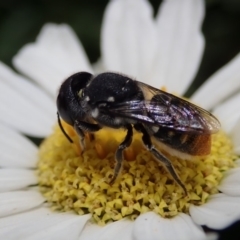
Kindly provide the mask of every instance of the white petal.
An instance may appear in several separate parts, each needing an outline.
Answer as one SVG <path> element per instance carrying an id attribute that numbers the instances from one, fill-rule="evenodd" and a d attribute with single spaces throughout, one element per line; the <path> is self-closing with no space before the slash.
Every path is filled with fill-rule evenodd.
<path id="1" fill-rule="evenodd" d="M 155 72 L 156 74 L 155 78 L 158 78 L 162 80 L 168 91 L 175 92 L 183 94 L 193 79 L 198 69 L 201 60 L 204 47 L 204 39 L 201 31 L 201 27 L 204 16 L 204 1 L 200 0 L 172 0 L 170 1 L 163 1 L 157 14 L 158 34 L 158 57 L 156 61 L 156 68 Z"/>
<path id="2" fill-rule="evenodd" d="M 0 113 L 0 120 L 6 124 L 12 126 L 12 127 L 29 135 L 43 137 L 47 135 L 51 132 L 54 121 L 56 118 L 56 108 L 53 100 L 45 93 L 36 86 L 19 75 L 15 73 L 7 66 L 0 62 Z"/>
<path id="3" fill-rule="evenodd" d="M 34 171 L 33 170 L 21 169 L 0 169 L 0 192 L 5 192 L 9 191 L 22 189 L 30 185 L 36 184 L 37 182 L 37 178 Z"/>
<path id="4" fill-rule="evenodd" d="M 219 233 L 215 232 L 207 232 L 206 235 L 206 240 L 216 240 L 220 239 Z"/>
<path id="5" fill-rule="evenodd" d="M 234 144 L 234 150 L 236 154 L 240 154 L 240 133 L 239 135 L 240 131 L 240 118 L 239 118 L 236 124 L 232 130 L 230 134 L 233 142 Z"/>
<path id="6" fill-rule="evenodd" d="M 156 52 L 156 30 L 154 21 L 152 16 L 153 14 L 150 4 L 144 0 L 117 0 L 115 1 L 111 1 L 108 6 L 105 13 L 103 22 L 101 47 L 104 66 L 109 70 L 114 71 L 121 72 L 137 78 L 140 81 L 149 81 L 149 76 L 152 70 L 152 67 Z"/>
<path id="7" fill-rule="evenodd" d="M 194 94 L 191 98 L 193 101 L 197 103 L 203 107 L 207 109 L 211 109 L 212 108 L 222 101 L 228 97 L 229 97 L 240 89 L 240 70 L 239 72 L 240 66 L 240 54 L 237 55 L 237 56 L 226 65 L 219 70 L 208 79 Z"/>
<path id="8" fill-rule="evenodd" d="M 239 168 L 240 166 L 240 159 L 236 160 L 235 164 L 236 163 Z"/>
<path id="9" fill-rule="evenodd" d="M 240 219 L 240 197 L 234 197 L 228 196 L 224 194 L 217 194 L 210 197 L 209 201 L 205 204 L 201 206 L 197 206 L 191 205 L 190 208 L 190 214 L 195 223 L 199 225 L 205 225 L 209 227 L 210 228 L 216 229 L 220 229 L 224 228 L 228 226 L 237 220 Z"/>
<path id="10" fill-rule="evenodd" d="M 219 190 L 224 193 L 231 196 L 239 196 L 240 198 L 240 167 L 237 168 L 229 170 L 225 173 L 224 177 L 221 183 L 218 187 Z"/>
<path id="11" fill-rule="evenodd" d="M 37 147 L 30 141 L 15 131 L 4 126 L 0 124 L 0 167 L 27 168 L 32 168 L 36 166 L 37 158 Z"/>
<path id="12" fill-rule="evenodd" d="M 14 191 L 16 192 L 12 192 L 0 193 L 0 217 L 3 217 L 11 215 L 29 210 L 38 206 L 43 203 L 46 200 L 39 192 L 35 191 Z"/>
<path id="13" fill-rule="evenodd" d="M 36 43 L 29 44 L 22 48 L 13 60 L 14 65 L 18 70 L 31 78 L 48 91 L 52 96 L 56 96 L 57 90 L 63 80 L 75 72 L 84 71 L 92 71 L 83 48 L 72 29 L 67 25 L 63 24 L 59 25 L 55 24 L 46 24 L 42 29 L 37 39 Z"/>
<path id="14" fill-rule="evenodd" d="M 144 240 L 148 239 L 155 240 L 187 240 L 198 239 L 200 240 L 205 239 L 205 235 L 203 231 L 199 226 L 195 225 L 191 219 L 188 215 L 182 213 L 171 219 L 165 219 L 156 214 L 152 212 L 151 212 L 140 215 L 135 222 L 133 232 L 133 239 L 140 240 Z"/>
<path id="15" fill-rule="evenodd" d="M 11 216 L 0 219 L 0 239 L 6 239 L 6 235 L 8 240 L 40 240 L 44 239 L 47 240 L 51 240 L 55 239 L 62 240 L 70 239 L 73 240 L 78 239 L 82 229 L 90 217 L 90 215 L 79 216 L 75 214 L 61 213 L 56 213 L 44 208 L 40 208 L 35 210 L 24 213 Z"/>
<path id="16" fill-rule="evenodd" d="M 103 73 L 104 72 L 109 70 L 110 69 L 106 69 L 103 63 L 102 59 L 99 59 L 98 61 L 92 64 L 92 67 L 95 74 Z"/>
<path id="17" fill-rule="evenodd" d="M 85 227 L 79 239 L 80 240 L 113 240 L 111 239 L 118 240 L 132 240 L 132 234 L 133 222 L 128 220 L 123 220 L 112 223 L 105 225 L 107 226 L 102 227 L 95 224 L 88 223 Z"/>
<path id="18" fill-rule="evenodd" d="M 237 94 L 233 96 L 233 97 L 222 103 L 213 110 L 213 114 L 220 120 L 222 127 L 223 128 L 225 132 L 230 133 L 233 129 L 236 124 L 238 119 L 240 119 L 239 102 L 240 104 L 240 93 Z"/>

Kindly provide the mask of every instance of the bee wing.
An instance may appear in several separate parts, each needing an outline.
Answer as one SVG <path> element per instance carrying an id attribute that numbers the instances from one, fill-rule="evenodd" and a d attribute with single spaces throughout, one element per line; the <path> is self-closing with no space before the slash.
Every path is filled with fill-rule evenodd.
<path id="1" fill-rule="evenodd" d="M 138 82 L 139 87 L 141 88 L 144 94 L 145 100 L 137 101 L 139 100 L 128 101 L 120 103 L 114 103 L 113 105 L 109 106 L 108 111 L 124 118 L 128 118 L 136 120 L 146 124 L 149 124 L 181 131 L 200 133 L 214 133 L 218 131 L 220 127 L 220 123 L 212 114 L 205 110 L 183 99 L 177 97 L 173 95 L 157 89 L 140 82 Z"/>

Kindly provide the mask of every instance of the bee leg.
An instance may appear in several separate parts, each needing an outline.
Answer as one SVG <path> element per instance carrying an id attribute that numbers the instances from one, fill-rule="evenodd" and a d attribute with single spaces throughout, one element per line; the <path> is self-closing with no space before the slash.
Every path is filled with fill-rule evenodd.
<path id="1" fill-rule="evenodd" d="M 181 186 L 185 193 L 186 196 L 187 194 L 187 190 L 185 186 L 180 179 L 173 166 L 170 160 L 168 159 L 155 148 L 151 141 L 151 139 L 148 133 L 144 127 L 144 126 L 140 124 L 139 124 L 134 125 L 134 126 L 136 130 L 142 132 L 143 136 L 142 135 L 142 140 L 147 149 L 151 152 L 158 161 L 163 164 L 176 182 L 177 184 Z"/>
<path id="2" fill-rule="evenodd" d="M 109 183 L 112 185 L 118 176 L 122 166 L 123 157 L 123 153 L 124 149 L 125 149 L 130 146 L 130 145 L 132 141 L 133 132 L 131 124 L 126 126 L 127 132 L 127 134 L 124 140 L 119 146 L 115 154 L 116 163 L 115 164 L 114 173 L 112 178 Z"/>
<path id="3" fill-rule="evenodd" d="M 85 135 L 83 131 L 78 124 L 75 123 L 74 126 L 74 128 L 77 133 L 79 137 L 79 141 L 82 151 L 83 152 L 85 148 Z"/>
<path id="4" fill-rule="evenodd" d="M 83 152 L 85 148 L 85 136 L 84 132 L 90 132 L 90 140 L 93 140 L 94 138 L 92 132 L 95 132 L 101 129 L 101 127 L 97 124 L 92 124 L 84 122 L 83 122 L 76 120 L 74 124 L 74 128 L 77 133 L 79 137 L 79 139 L 80 145 L 82 149 Z"/>

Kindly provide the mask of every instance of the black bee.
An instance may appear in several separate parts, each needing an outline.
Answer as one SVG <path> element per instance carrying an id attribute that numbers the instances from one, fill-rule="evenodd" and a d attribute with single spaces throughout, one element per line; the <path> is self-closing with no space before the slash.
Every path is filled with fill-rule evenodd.
<path id="1" fill-rule="evenodd" d="M 110 72 L 103 73 L 95 76 L 86 72 L 79 72 L 66 79 L 61 86 L 57 97 L 58 121 L 61 129 L 70 142 L 73 142 L 63 129 L 59 116 L 67 123 L 73 126 L 80 138 L 80 143 L 84 149 L 85 132 L 96 132 L 103 127 L 117 128 L 123 128 L 127 130 L 125 138 L 116 151 L 115 157 L 116 161 L 114 172 L 110 185 L 114 182 L 120 171 L 123 159 L 123 150 L 131 145 L 133 133 L 133 127 L 138 131 L 142 133 L 142 141 L 146 148 L 152 153 L 156 160 L 163 164 L 175 180 L 183 189 L 187 195 L 187 190 L 177 174 L 170 160 L 152 144 L 152 140 L 158 146 L 172 155 L 176 155 L 181 158 L 185 158 L 193 156 L 200 156 L 209 154 L 211 149 L 211 134 L 217 132 L 220 127 L 220 123 L 212 114 L 201 108 L 187 101 L 138 81 L 132 79 L 127 76 Z"/>

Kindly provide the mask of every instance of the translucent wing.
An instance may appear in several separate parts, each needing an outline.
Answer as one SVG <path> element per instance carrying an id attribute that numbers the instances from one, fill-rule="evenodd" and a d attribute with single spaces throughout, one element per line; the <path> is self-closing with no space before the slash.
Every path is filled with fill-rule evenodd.
<path id="1" fill-rule="evenodd" d="M 110 105 L 107 109 L 108 112 L 120 117 L 133 119 L 139 121 L 143 123 L 148 124 L 164 127 L 185 132 L 208 133 L 213 133 L 218 131 L 220 127 L 220 123 L 212 114 L 205 110 L 187 101 L 165 92 L 152 87 L 140 82 L 137 83 L 143 92 L 145 100 L 138 101 L 138 100 L 129 101 L 118 103 L 114 103 Z"/>

